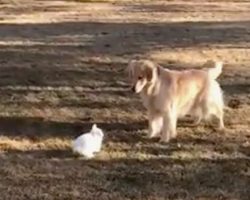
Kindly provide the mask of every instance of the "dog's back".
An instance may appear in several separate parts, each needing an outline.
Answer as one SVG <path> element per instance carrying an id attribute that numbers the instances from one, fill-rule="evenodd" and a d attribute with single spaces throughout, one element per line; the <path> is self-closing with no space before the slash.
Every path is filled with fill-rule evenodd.
<path id="1" fill-rule="evenodd" d="M 218 83 L 215 79 L 219 76 L 222 71 L 222 63 L 215 63 L 213 68 L 200 69 L 202 70 L 195 69 L 179 71 L 174 70 L 162 69 L 161 74 L 162 79 L 167 80 L 165 88 L 163 90 L 167 91 L 168 95 L 167 99 L 174 102 L 170 103 L 176 106 L 178 116 L 183 116 L 187 114 L 193 113 L 194 115 L 198 115 L 205 112 L 208 102 L 212 102 L 217 105 L 223 105 L 223 101 L 221 97 L 222 93 Z M 164 93 L 163 91 L 160 93 Z"/>

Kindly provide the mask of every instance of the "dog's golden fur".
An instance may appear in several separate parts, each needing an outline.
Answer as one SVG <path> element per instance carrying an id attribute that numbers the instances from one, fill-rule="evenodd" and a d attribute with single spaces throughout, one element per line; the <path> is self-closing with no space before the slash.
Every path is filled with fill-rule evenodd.
<path id="1" fill-rule="evenodd" d="M 209 62 L 205 64 L 210 66 L 213 63 L 213 68 L 207 68 L 200 70 L 194 69 L 182 71 L 172 70 L 166 69 L 151 61 L 147 60 L 131 60 L 128 66 L 128 69 L 132 84 L 133 91 L 140 94 L 144 105 L 148 109 L 149 129 L 149 137 L 161 136 L 161 141 L 167 142 L 172 138 L 176 137 L 176 127 L 178 118 L 187 115 L 191 115 L 197 117 L 197 123 L 199 123 L 201 119 L 207 119 L 212 115 L 216 116 L 219 120 L 219 128 L 224 129 L 223 116 L 223 98 L 221 89 L 216 79 L 222 73 L 222 62 Z"/>

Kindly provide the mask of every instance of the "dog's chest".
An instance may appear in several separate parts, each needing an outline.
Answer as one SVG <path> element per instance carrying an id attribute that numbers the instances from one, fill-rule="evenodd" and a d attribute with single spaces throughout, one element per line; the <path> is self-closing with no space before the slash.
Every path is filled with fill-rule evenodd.
<path id="1" fill-rule="evenodd" d="M 142 94 L 141 96 L 143 103 L 144 107 L 149 110 L 153 110 L 158 111 L 160 112 L 164 110 L 165 106 L 165 102 L 163 102 L 160 100 L 162 99 L 156 96 L 150 96 L 152 97 L 145 95 Z"/>

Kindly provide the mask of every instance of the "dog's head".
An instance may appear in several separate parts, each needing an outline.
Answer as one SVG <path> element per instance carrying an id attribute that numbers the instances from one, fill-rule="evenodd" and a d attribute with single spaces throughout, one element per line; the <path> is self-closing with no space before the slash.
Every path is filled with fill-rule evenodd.
<path id="1" fill-rule="evenodd" d="M 157 78 L 158 69 L 157 65 L 152 62 L 153 61 L 145 60 L 131 60 L 128 65 L 128 72 L 130 80 L 132 84 L 132 90 L 137 93 L 140 93 L 145 87 L 146 86 L 153 84 Z"/>

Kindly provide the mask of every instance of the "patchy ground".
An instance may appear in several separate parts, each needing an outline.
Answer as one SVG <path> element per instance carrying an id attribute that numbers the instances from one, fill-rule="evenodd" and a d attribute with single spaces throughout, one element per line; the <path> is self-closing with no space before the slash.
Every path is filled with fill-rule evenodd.
<path id="1" fill-rule="evenodd" d="M 71 1 L 41 0 L 6 0 L 0 2 L 0 122 L 0 199 L 130 199 L 176 199 L 185 199 L 216 200 L 214 199 L 246 200 L 250 199 L 250 46 L 250 2 L 245 0 L 177 1 L 113 1 L 109 3 L 95 2 L 82 3 Z M 137 56 L 148 57 L 169 68 L 198 67 L 208 59 L 219 58 L 225 62 L 224 72 L 220 79 L 225 95 L 225 99 L 230 108 L 225 112 L 226 133 L 220 133 L 205 124 L 193 128 L 189 127 L 188 121 L 180 121 L 178 125 L 178 138 L 167 145 L 146 138 L 147 127 L 145 113 L 138 97 L 129 91 L 124 70 L 129 59 Z M 70 141 L 84 131 L 88 130 L 95 121 L 105 130 L 106 135 L 103 150 L 94 160 L 85 160 L 73 156 L 70 150 Z"/>

